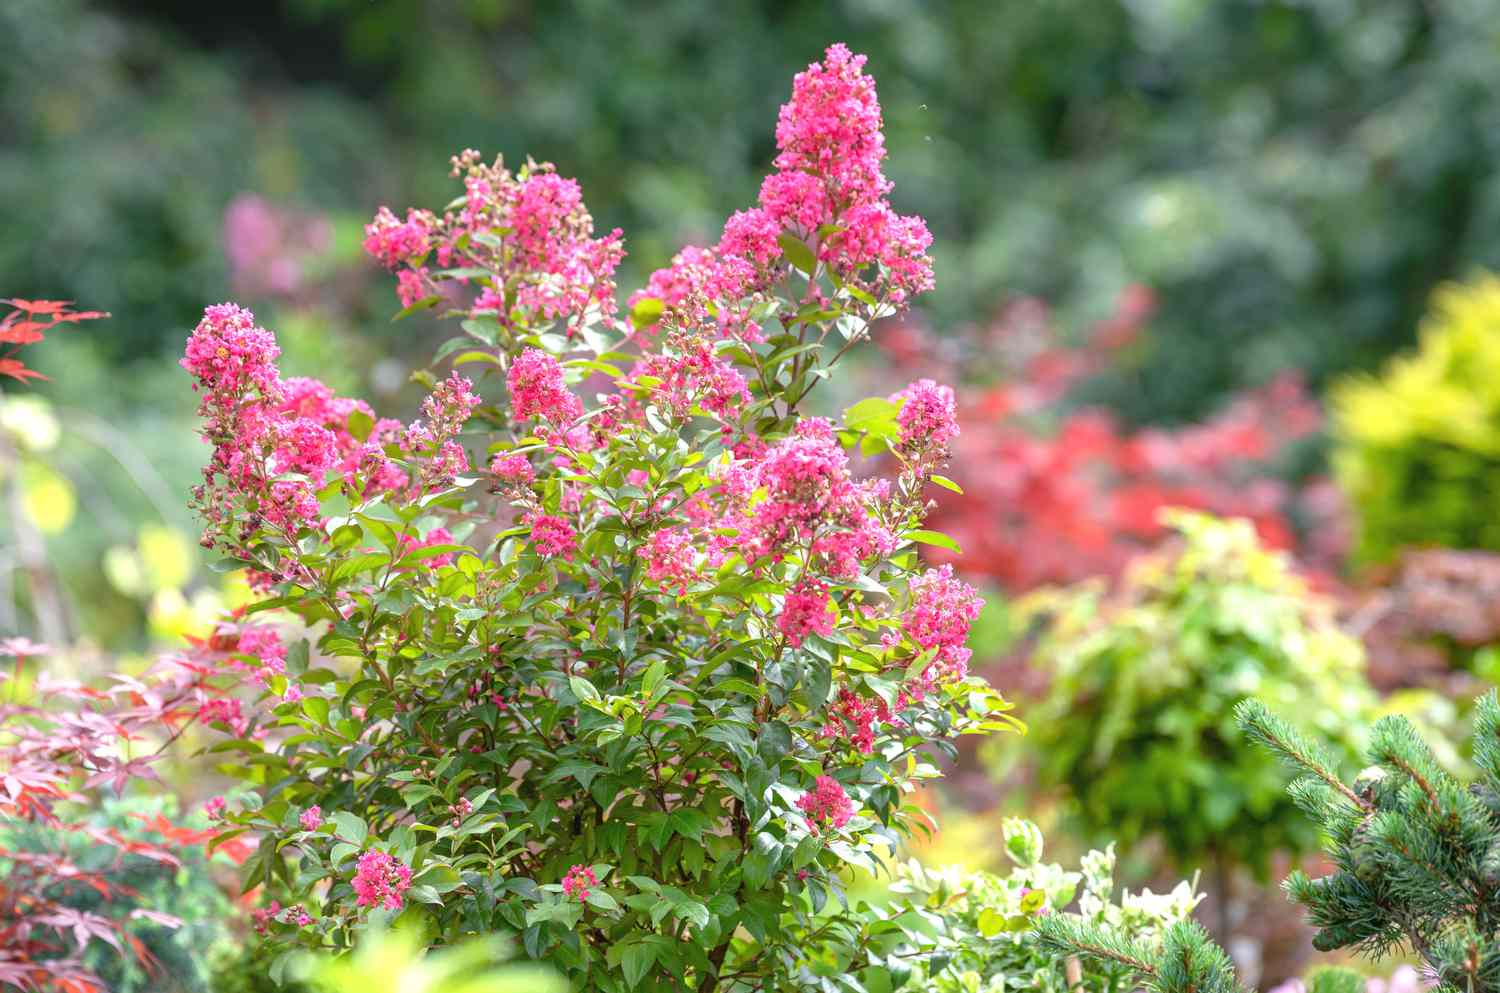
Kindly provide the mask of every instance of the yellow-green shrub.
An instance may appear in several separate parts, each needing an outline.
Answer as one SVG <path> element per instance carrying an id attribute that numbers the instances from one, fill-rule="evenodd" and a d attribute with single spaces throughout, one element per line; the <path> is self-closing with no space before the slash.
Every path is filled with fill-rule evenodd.
<path id="1" fill-rule="evenodd" d="M 1466 283 L 1442 285 L 1433 295 L 1429 313 L 1422 323 L 1418 350 L 1393 359 L 1379 376 L 1355 376 L 1335 386 L 1331 393 L 1338 447 L 1335 454 L 1335 469 L 1359 516 L 1359 557 L 1368 562 L 1386 561 L 1404 545 L 1423 545 L 1500 550 L 1500 367 L 1500 278 L 1485 272 Z"/>

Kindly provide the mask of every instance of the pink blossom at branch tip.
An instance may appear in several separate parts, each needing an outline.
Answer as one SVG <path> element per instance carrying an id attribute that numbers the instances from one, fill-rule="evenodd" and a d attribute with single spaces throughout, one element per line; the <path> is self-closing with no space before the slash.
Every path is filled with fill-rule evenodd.
<path id="1" fill-rule="evenodd" d="M 554 356 L 535 348 L 528 348 L 516 358 L 508 373 L 508 383 L 512 398 L 513 414 L 519 421 L 536 415 L 555 424 L 573 420 L 581 414 L 581 403 L 565 386 L 562 367 Z"/>
<path id="2" fill-rule="evenodd" d="M 322 814 L 320 806 L 315 804 L 302 811 L 299 817 L 299 822 L 302 828 L 307 831 L 316 831 L 322 825 Z"/>
<path id="3" fill-rule="evenodd" d="M 701 575 L 696 565 L 697 550 L 692 532 L 685 528 L 669 527 L 653 532 L 641 549 L 640 554 L 645 563 L 648 578 L 668 589 L 675 589 L 682 592 L 700 579 Z"/>
<path id="4" fill-rule="evenodd" d="M 490 465 L 490 472 L 499 479 L 512 483 L 529 484 L 535 479 L 535 472 L 528 458 L 524 454 L 513 453 L 495 456 Z"/>
<path id="5" fill-rule="evenodd" d="M 533 514 L 528 517 L 533 541 L 539 553 L 545 556 L 561 556 L 570 561 L 577 549 L 575 530 L 567 521 L 556 515 Z"/>
<path id="6" fill-rule="evenodd" d="M 232 303 L 226 303 L 206 308 L 202 319 L 190 336 L 180 365 L 196 378 L 195 387 L 205 390 L 204 405 L 233 406 L 248 389 L 254 388 L 267 395 L 276 393 L 280 377 L 275 362 L 281 352 L 270 332 L 256 325 L 253 313 Z"/>
<path id="7" fill-rule="evenodd" d="M 765 265 L 780 257 L 781 249 L 778 239 L 782 229 L 776 217 L 764 209 L 755 208 L 736 212 L 726 221 L 718 250 L 722 254 L 743 256 L 754 260 L 757 264 Z"/>
<path id="8" fill-rule="evenodd" d="M 566 895 L 576 898 L 581 902 L 585 901 L 590 893 L 590 887 L 597 886 L 598 882 L 596 876 L 591 867 L 580 864 L 575 864 L 569 868 L 562 882 L 562 887 Z"/>
<path id="9" fill-rule="evenodd" d="M 206 801 L 203 808 L 205 814 L 211 820 L 219 820 L 224 816 L 227 800 L 222 795 L 215 796 Z"/>
<path id="10" fill-rule="evenodd" d="M 797 806 L 807 815 L 810 827 L 815 833 L 825 824 L 837 829 L 844 827 L 853 816 L 853 804 L 841 784 L 830 776 L 821 775 L 816 778 L 814 789 L 804 794 L 797 802 Z"/>
<path id="11" fill-rule="evenodd" d="M 371 849 L 360 857 L 352 884 L 357 897 L 357 906 L 380 907 L 389 910 L 399 910 L 403 904 L 402 894 L 410 887 L 411 873 L 409 868 L 386 853 Z"/>
<path id="12" fill-rule="evenodd" d="M 890 186 L 880 168 L 885 155 L 882 117 L 873 79 L 862 72 L 867 57 L 853 54 L 842 43 L 829 46 L 821 63 L 814 63 L 794 78 L 791 100 L 781 107 L 775 135 L 780 154 L 775 159 L 776 167 L 786 173 L 799 170 L 830 178 L 845 197 L 856 202 L 877 199 L 889 192 Z"/>
<path id="13" fill-rule="evenodd" d="M 826 637 L 832 633 L 834 620 L 833 604 L 825 586 L 820 582 L 804 580 L 785 595 L 783 609 L 778 619 L 778 628 L 786 636 L 788 644 L 795 648 L 800 646 L 807 635 L 815 634 Z"/>
<path id="14" fill-rule="evenodd" d="M 890 398 L 902 403 L 896 419 L 901 430 L 897 449 L 904 455 L 915 460 L 933 463 L 946 459 L 952 442 L 960 433 L 957 417 L 955 393 L 950 387 L 938 384 L 930 379 L 919 379 Z"/>
<path id="15" fill-rule="evenodd" d="M 220 722 L 226 725 L 238 736 L 243 736 L 248 726 L 248 721 L 243 715 L 240 700 L 231 698 L 222 698 L 205 701 L 196 712 L 197 718 L 204 723 Z"/>
<path id="16" fill-rule="evenodd" d="M 946 564 L 934 569 L 928 569 L 910 583 L 911 603 L 902 618 L 902 632 L 922 650 L 932 650 L 936 653 L 933 662 L 919 680 L 918 689 L 927 689 L 936 679 L 955 680 L 965 677 L 970 653 L 965 644 L 970 627 L 983 608 L 983 601 L 972 587 L 954 577 L 952 566 Z"/>
<path id="17" fill-rule="evenodd" d="M 406 221 L 401 221 L 387 207 L 382 206 L 369 224 L 365 228 L 364 251 L 388 268 L 420 258 L 429 250 L 432 218 L 423 212 L 408 209 Z"/>

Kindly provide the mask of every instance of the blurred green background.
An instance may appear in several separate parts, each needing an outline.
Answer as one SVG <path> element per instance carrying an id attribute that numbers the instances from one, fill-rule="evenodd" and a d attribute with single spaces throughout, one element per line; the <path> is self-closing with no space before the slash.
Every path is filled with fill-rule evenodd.
<path id="1" fill-rule="evenodd" d="M 914 0 L 574 2 L 298 0 L 219 4 L 12 0 L 0 5 L 0 195 L 8 229 L 0 244 L 0 288 L 12 295 L 73 299 L 114 319 L 55 335 L 30 360 L 54 381 L 20 391 L 41 401 L 18 405 L 11 389 L 3 415 L 32 456 L 26 488 L 75 611 L 71 630 L 117 648 L 189 628 L 223 603 L 224 591 L 204 591 L 182 498 L 201 462 L 185 380 L 171 363 L 204 304 L 232 297 L 255 308 L 282 339 L 288 372 L 313 372 L 400 415 L 407 371 L 430 354 L 436 332 L 423 317 L 392 325 L 393 287 L 358 251 L 361 226 L 377 206 L 446 201 L 446 156 L 465 147 L 549 159 L 581 181 L 600 227 L 623 227 L 630 253 L 620 278 L 627 292 L 685 242 L 712 240 L 727 213 L 752 201 L 774 150 L 772 126 L 793 74 L 837 39 L 868 55 L 881 92 L 897 208 L 924 214 L 934 232 L 940 289 L 923 300 L 919 319 L 941 335 L 989 321 L 1013 298 L 1045 299 L 1065 335 L 1106 317 L 1127 285 L 1149 286 L 1158 303 L 1146 335 L 1081 386 L 1075 402 L 1104 403 L 1133 425 L 1189 423 L 1288 366 L 1306 371 L 1314 388 L 1408 346 L 1433 285 L 1500 261 L 1500 23 L 1493 0 L 1053 0 L 929 3 Z M 25 602 L 0 588 L 0 628 L 27 629 Z"/>

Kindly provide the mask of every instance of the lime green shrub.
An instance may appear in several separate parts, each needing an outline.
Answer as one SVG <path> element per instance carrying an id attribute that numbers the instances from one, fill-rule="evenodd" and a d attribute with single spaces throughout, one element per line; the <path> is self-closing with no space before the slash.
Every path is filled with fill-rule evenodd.
<path id="1" fill-rule="evenodd" d="M 1374 698 L 1364 678 L 1362 647 L 1334 624 L 1329 603 L 1311 594 L 1282 556 L 1260 546 L 1249 523 L 1172 510 L 1166 520 L 1180 538 L 1175 549 L 1137 561 L 1114 593 L 1095 586 L 1045 594 L 1034 605 L 1056 612 L 1038 646 L 1035 662 L 1050 669 L 1051 685 L 1042 703 L 1031 708 L 1032 731 L 1019 754 L 1033 758 L 1040 789 L 1067 792 L 1082 831 L 1091 838 L 1117 837 L 1123 845 L 1157 835 L 1178 866 L 1243 864 L 1263 875 L 1273 851 L 1309 852 L 1317 843 L 1316 828 L 1295 814 L 1283 791 L 1288 777 L 1274 757 L 1245 745 L 1232 717 L 1236 704 L 1253 695 L 1339 754 L 1353 754 L 1361 714 Z"/>
<path id="2" fill-rule="evenodd" d="M 1335 469 L 1359 516 L 1359 555 L 1367 562 L 1387 562 L 1402 546 L 1421 545 L 1500 550 L 1500 436 L 1500 278 L 1484 273 L 1467 283 L 1442 285 L 1433 295 L 1429 313 L 1422 323 L 1418 350 L 1393 359 L 1379 376 L 1355 376 L 1336 385 L 1331 392 L 1338 446 L 1335 453 Z"/>

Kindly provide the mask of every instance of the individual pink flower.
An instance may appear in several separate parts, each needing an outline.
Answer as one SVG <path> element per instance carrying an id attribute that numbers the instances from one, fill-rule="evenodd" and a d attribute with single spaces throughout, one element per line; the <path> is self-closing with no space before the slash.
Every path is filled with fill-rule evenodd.
<path id="1" fill-rule="evenodd" d="M 845 826 L 853 815 L 853 804 L 841 784 L 830 776 L 821 775 L 816 778 L 814 789 L 806 793 L 797 801 L 797 806 L 807 815 L 810 828 L 816 833 L 824 824 L 839 829 Z"/>
<path id="2" fill-rule="evenodd" d="M 795 648 L 800 646 L 807 635 L 815 634 L 826 637 L 833 633 L 834 613 L 833 604 L 825 586 L 820 582 L 804 580 L 785 595 L 783 609 L 778 619 L 778 628 L 786 637 L 788 644 Z"/>
<path id="3" fill-rule="evenodd" d="M 531 532 L 533 541 L 539 553 L 545 556 L 561 556 L 570 561 L 577 550 L 576 533 L 570 524 L 561 517 L 554 515 L 535 514 L 530 516 Z"/>
<path id="4" fill-rule="evenodd" d="M 300 812 L 299 821 L 302 828 L 307 831 L 317 831 L 323 820 L 320 805 L 313 805 Z"/>
<path id="5" fill-rule="evenodd" d="M 410 887 L 411 873 L 408 867 L 391 856 L 377 850 L 368 850 L 360 857 L 352 884 L 357 897 L 357 906 L 380 907 L 389 910 L 399 910 L 403 905 L 402 894 Z"/>
<path id="6" fill-rule="evenodd" d="M 567 872 L 562 882 L 562 886 L 565 894 L 582 902 L 586 900 L 590 892 L 590 887 L 597 886 L 598 882 L 596 876 L 591 867 L 580 864 L 574 864 Z"/>
<path id="7" fill-rule="evenodd" d="M 211 820 L 219 820 L 224 816 L 227 800 L 222 796 L 214 796 L 205 802 L 203 809 L 207 817 Z"/>
<path id="8" fill-rule="evenodd" d="M 555 357 L 538 349 L 528 348 L 517 357 L 508 372 L 508 383 L 511 394 L 513 413 L 518 421 L 537 415 L 555 425 L 573 420 L 581 413 L 581 403 L 564 385 L 563 370 Z"/>

